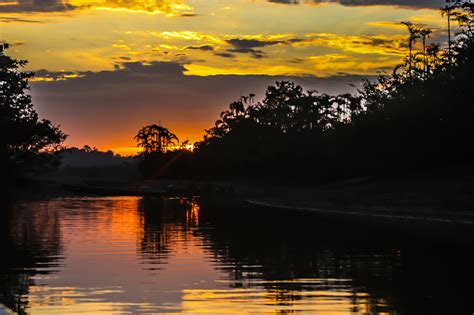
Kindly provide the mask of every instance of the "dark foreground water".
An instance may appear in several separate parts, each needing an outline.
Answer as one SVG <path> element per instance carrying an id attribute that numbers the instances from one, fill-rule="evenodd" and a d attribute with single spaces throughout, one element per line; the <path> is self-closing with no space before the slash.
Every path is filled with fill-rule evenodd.
<path id="1" fill-rule="evenodd" d="M 379 228 L 373 229 L 363 225 L 342 225 L 314 215 L 294 212 L 258 211 L 227 203 L 211 204 L 195 199 L 144 199 L 136 197 L 115 197 L 111 198 L 77 198 L 23 202 L 12 207 L 1 228 L 0 302 L 21 313 L 42 314 L 130 314 L 135 313 L 284 314 L 472 314 L 474 305 L 473 252 L 470 245 L 413 236 L 403 230 Z"/>

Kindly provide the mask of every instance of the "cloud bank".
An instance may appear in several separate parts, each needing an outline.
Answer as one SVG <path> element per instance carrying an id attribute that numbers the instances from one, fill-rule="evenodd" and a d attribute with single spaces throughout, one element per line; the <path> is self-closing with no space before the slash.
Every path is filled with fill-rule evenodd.
<path id="1" fill-rule="evenodd" d="M 338 3 L 345 6 L 393 6 L 411 8 L 420 8 L 437 9 L 445 5 L 445 1 L 441 0 L 268 0 L 269 2 L 285 4 L 304 4 L 302 3 L 313 4 Z"/>
<path id="2" fill-rule="evenodd" d="M 143 125 L 160 121 L 177 133 L 180 138 L 198 140 L 205 129 L 211 127 L 221 111 L 227 108 L 229 103 L 244 94 L 254 93 L 261 98 L 266 87 L 278 80 L 289 80 L 297 82 L 307 89 L 333 93 L 355 90 L 348 84 L 358 84 L 363 77 L 345 74 L 324 78 L 310 76 L 296 77 L 292 76 L 238 75 L 192 76 L 185 75 L 186 65 L 174 62 L 153 62 L 145 64 L 138 62 L 127 62 L 120 65 L 117 69 L 108 71 L 73 73 L 38 71 L 37 74 L 54 81 L 41 81 L 32 83 L 33 100 L 40 114 L 63 126 L 66 133 L 70 134 L 69 144 L 74 145 L 92 144 L 104 148 L 134 146 L 133 135 Z M 74 76 L 66 80 L 56 80 L 66 75 Z"/>
<path id="3" fill-rule="evenodd" d="M 62 12 L 88 8 L 111 9 L 120 10 L 139 11 L 151 13 L 160 13 L 172 16 L 186 16 L 184 17 L 195 16 L 193 8 L 185 3 L 185 1 L 175 0 L 174 1 L 164 0 L 145 1 L 141 0 L 85 0 L 83 1 L 77 0 L 19 0 L 15 1 L 9 0 L 0 0 L 0 13 L 29 13 L 52 12 Z"/>
<path id="4" fill-rule="evenodd" d="M 63 0 L 19 0 L 15 2 L 8 0 L 0 0 L 0 13 L 24 13 L 47 12 L 61 12 L 70 11 L 76 9 L 77 7 L 62 1 Z"/>

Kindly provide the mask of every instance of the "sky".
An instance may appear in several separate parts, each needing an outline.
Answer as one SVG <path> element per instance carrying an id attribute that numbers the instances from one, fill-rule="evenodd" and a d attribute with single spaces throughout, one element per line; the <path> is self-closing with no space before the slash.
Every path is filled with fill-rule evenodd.
<path id="1" fill-rule="evenodd" d="M 446 40 L 446 21 L 438 12 L 444 0 L 73 0 L 0 0 L 0 41 L 10 43 L 10 56 L 30 61 L 26 69 L 37 74 L 31 85 L 33 101 L 41 117 L 49 119 L 69 135 L 66 145 L 81 147 L 86 144 L 121 154 L 131 154 L 137 151 L 133 137 L 141 127 L 157 122 L 174 132 L 182 140 L 198 141 L 228 105 L 242 95 L 253 93 L 262 99 L 266 87 L 278 80 L 290 80 L 302 85 L 305 89 L 329 93 L 356 92 L 350 84 L 359 84 L 363 78 L 372 78 L 381 71 L 390 71 L 408 52 L 406 28 L 399 22 L 408 21 L 435 29 L 430 41 L 443 44 Z"/>

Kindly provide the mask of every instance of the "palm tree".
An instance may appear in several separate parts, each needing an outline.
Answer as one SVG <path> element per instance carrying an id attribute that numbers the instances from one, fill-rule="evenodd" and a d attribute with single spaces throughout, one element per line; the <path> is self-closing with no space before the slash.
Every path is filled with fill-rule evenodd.
<path id="1" fill-rule="evenodd" d="M 452 4 L 453 0 L 447 0 L 446 2 L 448 3 L 445 7 L 441 9 L 441 13 L 442 15 L 447 17 L 448 37 L 448 58 L 451 58 L 451 17 L 455 8 L 455 5 Z"/>
<path id="2" fill-rule="evenodd" d="M 175 134 L 171 133 L 168 129 L 156 124 L 151 124 L 153 125 L 146 126 L 139 130 L 138 134 L 133 138 L 138 142 L 137 147 L 143 147 L 145 151 L 145 154 L 158 153 L 163 153 L 167 151 L 171 145 L 177 145 L 179 142 L 179 140 Z"/>
<path id="3" fill-rule="evenodd" d="M 408 65 L 410 76 L 411 76 L 412 67 L 413 63 L 413 53 L 412 55 L 413 49 L 413 44 L 415 43 L 416 39 L 420 36 L 417 28 L 412 22 L 408 21 L 403 21 L 405 22 L 401 22 L 401 24 L 405 25 L 408 29 L 410 35 L 409 38 L 409 60 Z"/>
<path id="4" fill-rule="evenodd" d="M 430 74 L 432 69 L 436 67 L 439 61 L 439 58 L 440 48 L 438 44 L 431 44 L 426 47 L 426 55 L 427 65 L 426 74 L 428 75 Z"/>
<path id="5" fill-rule="evenodd" d="M 422 43 L 423 47 L 422 46 L 423 52 L 423 71 L 426 77 L 427 71 L 427 56 L 426 43 L 426 39 L 429 38 L 433 31 L 431 29 L 425 28 L 420 28 L 418 31 L 419 34 L 422 39 Z"/>

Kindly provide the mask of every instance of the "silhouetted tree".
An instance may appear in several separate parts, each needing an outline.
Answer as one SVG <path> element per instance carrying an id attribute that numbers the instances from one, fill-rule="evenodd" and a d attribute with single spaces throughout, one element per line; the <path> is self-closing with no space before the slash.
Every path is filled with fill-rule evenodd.
<path id="1" fill-rule="evenodd" d="M 413 47 L 415 43 L 416 39 L 418 39 L 420 36 L 418 28 L 411 22 L 409 21 L 403 21 L 405 22 L 401 22 L 401 24 L 405 25 L 407 28 L 409 32 L 409 43 L 408 41 L 409 46 L 408 67 L 408 68 L 410 75 L 413 67 Z"/>
<path id="2" fill-rule="evenodd" d="M 177 174 L 201 177 L 270 176 L 295 177 L 300 180 L 323 180 L 360 175 L 375 174 L 420 168 L 465 163 L 474 163 L 474 150 L 469 144 L 474 134 L 472 119 L 474 115 L 474 61 L 473 5 L 464 1 L 454 3 L 450 17 L 459 24 L 460 30 L 450 45 L 443 50 L 438 44 L 426 43 L 432 31 L 408 22 L 404 22 L 409 31 L 409 54 L 402 64 L 395 67 L 391 74 L 383 73 L 374 81 L 365 80 L 356 94 L 332 95 L 315 91 L 306 91 L 300 86 L 292 82 L 280 81 L 268 87 L 262 100 L 256 102 L 254 94 L 243 96 L 230 104 L 228 110 L 223 111 L 213 127 L 205 130 L 204 139 L 196 144 L 195 150 L 177 163 L 178 154 L 164 158 L 154 165 L 153 171 L 170 176 Z M 156 147 L 143 139 L 143 146 L 148 145 L 151 151 Z M 421 45 L 415 45 L 416 39 L 421 39 Z M 174 166 L 172 171 L 169 165 L 171 160 Z"/>
<path id="3" fill-rule="evenodd" d="M 177 145 L 179 142 L 179 140 L 175 134 L 171 133 L 168 129 L 156 124 L 151 124 L 153 125 L 146 126 L 139 130 L 138 134 L 133 138 L 138 142 L 137 146 L 144 148 L 146 154 L 157 153 L 161 153 L 166 152 L 171 145 Z"/>
<path id="4" fill-rule="evenodd" d="M 67 136 L 60 130 L 58 126 L 54 126 L 49 120 L 39 118 L 37 113 L 34 108 L 30 95 L 25 92 L 29 89 L 28 81 L 34 74 L 30 72 L 24 72 L 20 69 L 27 64 L 27 60 L 17 60 L 6 55 L 8 44 L 0 44 L 0 167 L 5 169 L 1 173 L 6 175 L 23 170 L 29 169 L 41 162 L 49 161 L 60 148 Z"/>
<path id="5" fill-rule="evenodd" d="M 426 77 L 427 74 L 428 62 L 427 55 L 427 46 L 426 42 L 427 38 L 429 38 L 433 31 L 431 29 L 425 28 L 424 29 L 423 27 L 418 29 L 418 33 L 420 37 L 422 40 L 422 58 L 423 68 L 423 72 Z"/>
<path id="6" fill-rule="evenodd" d="M 451 18 L 453 11 L 455 8 L 455 6 L 450 2 L 454 2 L 450 0 L 446 0 L 448 4 L 443 8 L 441 10 L 442 15 L 447 17 L 447 22 L 448 28 L 447 26 L 448 40 L 448 57 L 452 56 L 451 55 Z"/>
<path id="7" fill-rule="evenodd" d="M 192 156 L 192 151 L 187 148 L 189 141 L 185 141 L 180 147 L 178 137 L 167 129 L 159 125 L 153 124 L 142 128 L 135 137 L 139 147 L 144 147 L 143 157 L 138 164 L 138 168 L 143 177 L 151 179 L 166 177 L 170 177 L 179 178 L 187 176 L 189 172 L 190 157 Z"/>

